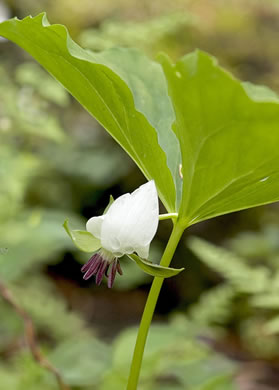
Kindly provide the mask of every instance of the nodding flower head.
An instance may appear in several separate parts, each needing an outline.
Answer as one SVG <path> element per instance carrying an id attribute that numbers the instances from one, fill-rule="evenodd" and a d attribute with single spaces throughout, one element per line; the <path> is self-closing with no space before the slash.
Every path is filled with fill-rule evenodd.
<path id="1" fill-rule="evenodd" d="M 133 192 L 122 195 L 113 202 L 106 213 L 102 216 L 90 218 L 86 225 L 86 230 L 101 241 L 101 249 L 91 257 L 81 270 L 84 274 L 83 278 L 87 281 L 92 275 L 96 275 L 96 284 L 100 284 L 105 275 L 108 279 L 108 287 L 111 288 L 117 272 L 122 275 L 119 258 L 126 254 L 131 254 L 135 252 L 144 259 L 148 258 L 150 244 L 157 230 L 159 218 L 159 211 L 157 190 L 153 180 L 141 186 Z"/>

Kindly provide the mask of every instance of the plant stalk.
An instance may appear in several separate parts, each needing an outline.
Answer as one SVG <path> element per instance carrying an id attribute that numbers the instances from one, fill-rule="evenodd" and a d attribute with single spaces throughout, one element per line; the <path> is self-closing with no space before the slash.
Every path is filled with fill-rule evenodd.
<path id="1" fill-rule="evenodd" d="M 137 387 L 141 368 L 144 350 L 149 329 L 160 292 L 164 279 L 165 278 L 155 277 L 152 284 L 147 300 L 139 328 L 135 347 L 127 386 L 127 390 L 137 390 Z M 167 267 L 169 266 L 175 251 L 182 235 L 184 231 L 184 226 L 180 225 L 178 220 L 174 222 L 173 229 L 167 245 L 164 252 L 161 260 L 160 265 Z"/>
<path id="2" fill-rule="evenodd" d="M 160 214 L 159 216 L 159 220 L 161 221 L 169 219 L 177 219 L 178 215 L 178 213 L 168 213 L 166 214 Z"/>

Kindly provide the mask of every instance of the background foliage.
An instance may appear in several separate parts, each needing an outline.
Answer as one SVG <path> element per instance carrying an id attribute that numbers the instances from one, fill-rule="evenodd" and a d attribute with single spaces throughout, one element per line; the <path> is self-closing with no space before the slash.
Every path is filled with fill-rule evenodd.
<path id="1" fill-rule="evenodd" d="M 119 278 L 113 292 L 104 287 L 96 288 L 91 281 L 83 283 L 79 268 L 88 257 L 76 251 L 61 226 L 66 216 L 78 227 L 83 227 L 85 219 L 103 212 L 111 194 L 115 197 L 138 186 L 145 180 L 133 163 L 106 133 L 59 85 L 25 54 L 9 42 L 1 41 L 0 88 L 0 276 L 21 306 L 31 315 L 37 330 L 39 342 L 44 352 L 74 389 L 123 389 L 135 335 L 134 325 L 138 323 L 151 279 L 130 262 L 123 263 L 125 277 Z M 186 271 L 174 279 L 167 280 L 160 299 L 153 328 L 150 335 L 141 385 L 141 389 L 248 390 L 276 389 L 278 385 L 278 252 L 278 208 L 277 204 L 217 218 L 191 227 L 187 235 L 203 237 L 203 242 L 191 237 L 181 244 L 173 263 L 174 267 L 186 266 Z M 23 0 L 19 2 L 6 1 L 6 12 L 21 17 L 47 10 L 50 21 L 66 24 L 75 38 L 84 46 L 97 50 L 117 45 L 141 48 L 154 58 L 158 51 L 165 50 L 173 60 L 197 47 L 217 56 L 222 64 L 240 78 L 269 86 L 278 91 L 278 53 L 276 39 L 279 10 L 277 1 L 217 1 L 213 4 L 206 1 L 140 2 L 120 0 L 88 1 L 44 1 Z M 37 389 L 55 390 L 57 385 L 53 378 L 34 362 L 24 342 L 22 319 L 1 299 L 0 306 L 0 383 L 6 390 Z M 159 260 L 170 230 L 169 222 L 162 222 L 152 249 L 152 258 Z"/>

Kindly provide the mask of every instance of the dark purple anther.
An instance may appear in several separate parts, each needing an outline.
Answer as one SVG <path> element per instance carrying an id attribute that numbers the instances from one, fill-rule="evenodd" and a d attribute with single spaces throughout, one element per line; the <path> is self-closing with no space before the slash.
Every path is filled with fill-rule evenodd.
<path id="1" fill-rule="evenodd" d="M 81 269 L 82 274 L 83 273 L 87 271 L 90 267 L 93 261 L 94 263 L 96 259 L 96 258 L 98 255 L 99 254 L 94 254 L 86 263 L 86 265 L 85 263 Z"/>
<path id="2" fill-rule="evenodd" d="M 96 275 L 96 284 L 99 285 L 100 285 L 103 278 L 109 265 L 109 262 L 105 260 L 103 260 L 100 266 Z"/>
<path id="3" fill-rule="evenodd" d="M 84 276 L 84 280 L 88 280 L 91 276 L 97 273 L 101 265 L 101 258 L 98 258 L 100 259 L 96 259 L 98 260 L 93 264 L 92 265 L 88 270 Z"/>
<path id="4" fill-rule="evenodd" d="M 91 276 L 96 275 L 96 285 L 100 285 L 103 278 L 105 275 L 108 279 L 108 288 L 112 288 L 115 278 L 117 271 L 121 276 L 123 273 L 121 269 L 120 264 L 117 258 L 112 259 L 110 258 L 109 260 L 105 257 L 102 252 L 95 253 L 81 269 L 84 274 L 83 279 L 88 280 Z"/>
<path id="5" fill-rule="evenodd" d="M 112 288 L 115 278 L 117 269 L 117 265 L 118 261 L 117 259 L 113 261 L 108 277 L 108 288 Z"/>
<path id="6" fill-rule="evenodd" d="M 123 275 L 123 272 L 120 265 L 120 263 L 117 259 L 117 272 L 121 275 Z"/>
<path id="7" fill-rule="evenodd" d="M 101 256 L 98 254 L 94 254 L 89 261 L 82 267 L 81 272 L 86 272 L 84 276 L 83 277 L 84 280 L 88 280 L 92 275 L 96 274 L 101 264 L 102 260 Z"/>

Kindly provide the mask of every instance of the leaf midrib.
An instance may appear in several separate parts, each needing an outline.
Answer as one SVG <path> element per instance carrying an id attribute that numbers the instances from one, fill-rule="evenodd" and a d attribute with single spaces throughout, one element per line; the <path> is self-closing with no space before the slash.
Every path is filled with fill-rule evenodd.
<path id="1" fill-rule="evenodd" d="M 128 154 L 132 159 L 136 159 L 139 167 L 145 176 L 151 178 L 147 171 L 144 163 L 144 159 L 140 159 L 139 155 L 134 148 L 133 143 L 129 139 L 119 122 L 112 111 L 109 107 L 104 100 L 102 96 L 85 74 L 80 71 L 77 67 L 70 62 L 63 56 L 58 53 L 47 50 L 41 46 L 35 43 L 29 38 L 25 36 L 26 40 L 32 43 L 32 45 L 37 47 L 41 50 L 48 54 L 50 53 L 54 56 L 58 57 L 69 65 L 74 67 L 75 70 L 86 80 L 102 102 L 111 116 L 120 132 L 125 139 L 131 147 L 131 151 L 128 151 L 126 147 L 122 146 Z M 51 25 L 47 26 L 40 25 L 42 28 L 46 28 L 50 32 L 55 35 L 64 46 L 64 42 L 69 53 L 74 59 L 96 66 L 107 68 L 105 65 L 97 63 L 93 63 L 88 60 L 84 59 L 77 58 L 71 53 L 69 48 L 67 44 L 56 31 L 53 30 Z M 111 80 L 106 73 L 102 71 L 103 76 L 113 85 L 114 90 L 118 93 L 116 90 L 114 85 Z M 105 127 L 101 121 L 100 122 L 106 129 L 114 139 L 118 142 L 111 132 Z M 115 73 L 114 74 L 127 86 L 124 80 Z M 127 111 L 124 105 L 124 111 L 126 120 L 127 122 Z M 133 106 L 138 115 L 143 115 L 138 111 L 136 110 L 135 106 Z M 152 125 L 147 121 L 150 127 L 156 132 Z M 158 147 L 163 153 L 163 151 L 158 142 Z M 21 36 L 16 32 L 14 32 L 16 36 Z M 85 109 L 88 110 L 87 107 L 82 104 Z M 134 104 L 134 99 L 132 95 L 131 97 Z M 128 130 L 127 123 L 125 128 Z M 56 80 L 56 77 L 50 72 L 53 76 Z M 165 201 L 167 205 L 170 202 Z M 67 29 L 65 31 L 68 36 Z M 18 20 L 18 22 L 24 22 L 19 20 Z M 169 169 L 167 165 L 166 168 Z"/>

